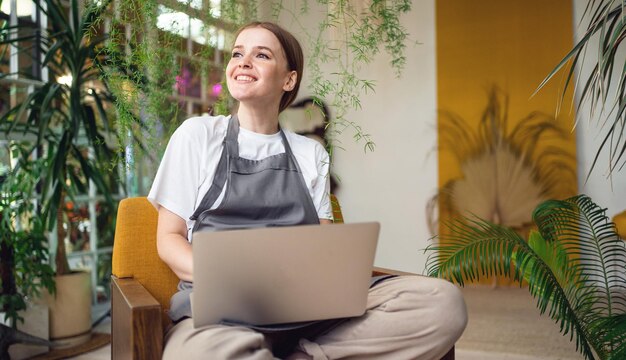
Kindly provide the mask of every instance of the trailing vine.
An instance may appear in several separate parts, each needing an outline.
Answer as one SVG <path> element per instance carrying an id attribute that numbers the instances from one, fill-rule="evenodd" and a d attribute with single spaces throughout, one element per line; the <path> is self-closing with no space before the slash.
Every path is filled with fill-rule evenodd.
<path id="1" fill-rule="evenodd" d="M 129 151 L 129 144 L 138 144 L 150 150 L 148 157 L 157 162 L 171 132 L 179 125 L 180 105 L 173 98 L 173 90 L 181 63 L 177 56 L 183 51 L 181 37 L 164 31 L 157 31 L 159 3 L 203 20 L 205 27 L 219 27 L 231 33 L 241 25 L 257 18 L 260 1 L 222 0 L 220 8 L 196 9 L 191 2 L 184 4 L 175 1 L 155 0 L 116 1 L 110 12 L 109 44 L 105 49 L 109 62 L 103 69 L 105 80 L 115 97 L 118 131 L 123 144 L 119 152 Z M 300 26 L 299 36 L 302 43 L 310 49 L 310 56 L 307 60 L 308 76 L 311 80 L 311 92 L 316 102 L 329 104 L 333 112 L 332 118 L 327 119 L 327 136 L 331 154 L 338 142 L 337 135 L 347 130 L 352 131 L 354 139 L 363 142 L 365 151 L 374 151 L 374 140 L 356 120 L 347 117 L 351 110 L 361 110 L 361 95 L 375 90 L 375 82 L 362 76 L 368 64 L 382 51 L 390 57 L 390 65 L 399 77 L 406 63 L 405 50 L 409 35 L 400 22 L 400 17 L 411 10 L 411 0 L 372 0 L 367 2 L 350 0 L 316 0 L 316 4 L 327 9 L 317 29 L 306 29 L 299 20 L 311 13 L 312 4 L 307 0 L 301 0 L 295 11 L 281 1 L 274 1 L 270 3 L 272 20 L 287 16 Z M 223 78 L 221 95 L 211 109 L 214 114 L 229 114 L 234 103 L 228 94 Z M 203 60 L 216 58 L 210 41 L 208 46 L 195 48 L 191 57 Z M 194 65 L 198 71 L 211 71 L 208 61 L 200 61 Z M 332 68 L 331 72 L 322 70 Z"/>

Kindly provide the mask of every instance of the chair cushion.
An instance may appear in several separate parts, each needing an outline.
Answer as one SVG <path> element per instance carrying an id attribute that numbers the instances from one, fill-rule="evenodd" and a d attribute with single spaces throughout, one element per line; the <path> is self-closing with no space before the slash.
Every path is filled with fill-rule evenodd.
<path id="1" fill-rule="evenodd" d="M 176 290 L 179 279 L 161 259 L 158 255 L 156 245 L 156 236 L 158 213 L 145 197 L 123 199 L 120 203 L 118 209 L 116 228 L 112 260 L 112 273 L 119 278 L 125 278 L 132 277 L 142 284 L 155 299 L 162 305 L 164 310 L 168 310 L 170 298 Z"/>
<path id="2" fill-rule="evenodd" d="M 331 202 L 334 220 L 332 221 L 335 223 L 344 223 L 344 221 L 340 205 L 335 195 L 331 193 L 330 198 L 331 196 Z"/>

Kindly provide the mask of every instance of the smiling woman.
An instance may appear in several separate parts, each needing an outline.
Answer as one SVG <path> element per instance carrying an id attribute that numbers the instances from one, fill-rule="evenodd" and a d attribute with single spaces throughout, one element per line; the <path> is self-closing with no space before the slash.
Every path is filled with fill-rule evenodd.
<path id="1" fill-rule="evenodd" d="M 276 25 L 269 23 L 253 23 L 238 32 L 236 36 L 236 41 L 233 47 L 231 59 L 228 64 L 226 70 L 227 85 L 232 96 L 240 102 L 238 114 L 259 110 L 276 119 L 268 129 L 262 129 L 256 132 L 275 133 L 278 126 L 278 113 L 283 111 L 295 99 L 300 85 L 303 68 L 303 57 L 301 48 L 293 36 L 283 36 L 284 48 L 279 40 L 269 28 Z M 240 121 L 247 118 L 251 119 L 255 117 L 240 116 Z M 257 127 L 261 124 L 248 124 L 252 127 Z M 250 101 L 252 106 L 248 106 Z"/>
<path id="2" fill-rule="evenodd" d="M 230 90 L 233 75 L 245 74 L 247 70 L 252 71 L 253 67 L 248 61 L 255 60 L 261 74 L 265 71 L 268 78 L 272 76 L 272 72 L 276 72 L 275 80 L 274 89 L 281 94 L 278 112 L 282 112 L 292 103 L 298 92 L 302 78 L 304 61 L 302 50 L 298 42 L 291 34 L 278 31 L 278 26 L 272 23 L 259 23 L 255 22 L 243 27 L 235 36 L 236 40 L 231 59 L 226 70 L 227 80 Z M 233 94 L 233 98 L 242 101 Z"/>
<path id="3" fill-rule="evenodd" d="M 438 279 L 404 276 L 372 282 L 366 314 L 356 318 L 315 321 L 304 324 L 267 327 L 249 325 L 231 326 L 218 324 L 197 328 L 193 327 L 190 298 L 193 287 L 192 241 L 195 233 L 202 231 L 222 231 L 234 229 L 330 223 L 332 218 L 329 187 L 329 156 L 319 142 L 280 128 L 278 116 L 296 97 L 302 76 L 303 60 L 302 49 L 294 36 L 274 23 L 252 22 L 237 32 L 225 74 L 229 92 L 239 103 L 237 114 L 230 116 L 206 116 L 187 119 L 173 134 L 161 163 L 148 198 L 158 211 L 157 248 L 160 257 L 180 279 L 177 293 L 172 297 L 169 315 L 175 324 L 166 334 L 163 358 L 237 358 L 272 359 L 276 356 L 294 358 L 379 357 L 437 359 L 449 351 L 466 325 L 465 307 L 459 290 L 449 283 Z"/>

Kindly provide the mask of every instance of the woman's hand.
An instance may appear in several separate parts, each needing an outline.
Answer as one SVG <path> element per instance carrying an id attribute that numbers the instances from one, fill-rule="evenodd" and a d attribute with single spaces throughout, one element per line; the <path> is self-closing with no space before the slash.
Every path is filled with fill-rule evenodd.
<path id="1" fill-rule="evenodd" d="M 158 213 L 157 242 L 157 249 L 160 257 L 173 271 L 181 280 L 189 281 L 193 281 L 193 267 L 192 248 L 187 239 L 187 227 L 184 219 L 165 208 L 161 206 Z"/>

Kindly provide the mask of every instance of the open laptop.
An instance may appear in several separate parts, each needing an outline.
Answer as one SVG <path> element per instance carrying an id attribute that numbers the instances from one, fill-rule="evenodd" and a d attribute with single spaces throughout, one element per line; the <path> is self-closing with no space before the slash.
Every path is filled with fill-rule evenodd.
<path id="1" fill-rule="evenodd" d="M 245 323 L 253 325 L 266 325 L 358 316 L 365 312 L 368 291 L 380 227 L 379 222 L 364 223 L 261 228 L 256 229 L 195 233 L 193 241 L 194 287 L 191 296 L 192 316 L 195 328 L 223 321 Z"/>

